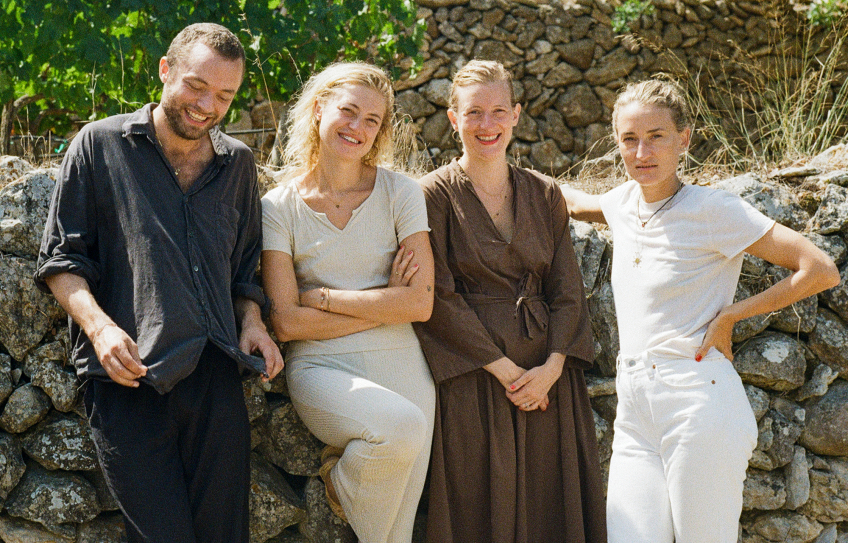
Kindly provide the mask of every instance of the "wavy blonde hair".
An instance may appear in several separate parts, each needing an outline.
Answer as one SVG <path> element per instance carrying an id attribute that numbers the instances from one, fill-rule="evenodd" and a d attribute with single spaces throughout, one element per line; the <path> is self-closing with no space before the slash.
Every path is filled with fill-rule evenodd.
<path id="1" fill-rule="evenodd" d="M 617 120 L 619 111 L 624 107 L 632 103 L 637 103 L 644 106 L 654 106 L 663 107 L 669 110 L 678 133 L 693 126 L 693 120 L 688 102 L 682 90 L 674 83 L 662 80 L 652 79 L 634 83 L 630 83 L 619 93 L 614 106 L 612 116 L 612 124 L 613 134 L 617 136 Z"/>
<path id="2" fill-rule="evenodd" d="M 391 165 L 394 152 L 393 137 L 395 120 L 394 107 L 394 94 L 391 82 L 386 74 L 376 66 L 362 62 L 339 62 L 331 65 L 320 72 L 311 76 L 300 92 L 296 102 L 289 111 L 286 122 L 287 132 L 287 142 L 283 151 L 283 160 L 286 167 L 301 171 L 309 171 L 316 165 L 320 146 L 319 121 L 314 111 L 315 104 L 324 104 L 337 88 L 347 85 L 360 85 L 376 91 L 382 95 L 386 104 L 386 111 L 372 147 L 362 160 L 364 164 L 375 166 L 386 166 Z"/>

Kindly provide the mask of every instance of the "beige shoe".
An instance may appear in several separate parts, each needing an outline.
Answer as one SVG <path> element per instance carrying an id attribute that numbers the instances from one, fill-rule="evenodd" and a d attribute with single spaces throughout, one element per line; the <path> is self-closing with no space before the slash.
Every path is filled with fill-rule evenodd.
<path id="1" fill-rule="evenodd" d="M 338 462 L 345 449 L 327 445 L 322 451 L 321 456 L 321 465 L 319 469 L 319 474 L 325 485 L 325 492 L 330 509 L 335 515 L 345 522 L 347 522 L 346 515 L 338 499 L 338 497 L 332 482 L 330 473 L 332 469 Z"/>

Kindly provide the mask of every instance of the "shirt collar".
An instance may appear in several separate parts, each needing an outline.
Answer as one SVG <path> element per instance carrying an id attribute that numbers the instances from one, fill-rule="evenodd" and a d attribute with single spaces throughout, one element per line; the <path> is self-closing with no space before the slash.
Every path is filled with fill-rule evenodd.
<path id="1" fill-rule="evenodd" d="M 131 135 L 139 135 L 147 137 L 153 143 L 158 144 L 152 116 L 153 109 L 159 105 L 155 103 L 148 103 L 140 109 L 130 114 L 122 125 L 123 134 L 125 138 Z M 233 154 L 234 148 L 226 139 L 218 127 L 216 126 L 210 130 L 210 136 L 215 154 L 220 158 L 228 158 Z"/>

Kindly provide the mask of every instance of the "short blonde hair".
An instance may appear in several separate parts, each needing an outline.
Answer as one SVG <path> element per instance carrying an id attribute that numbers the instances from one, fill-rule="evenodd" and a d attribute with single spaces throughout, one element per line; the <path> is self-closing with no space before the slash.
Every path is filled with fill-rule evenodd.
<path id="1" fill-rule="evenodd" d="M 612 124 L 613 134 L 617 135 L 617 120 L 619 111 L 624 107 L 632 103 L 637 103 L 644 106 L 658 106 L 668 109 L 678 132 L 682 132 L 685 128 L 692 128 L 693 121 L 688 103 L 682 90 L 674 83 L 667 81 L 653 79 L 629 84 L 619 93 L 614 106 L 612 116 Z"/>
<path id="2" fill-rule="evenodd" d="M 453 78 L 451 86 L 449 103 L 452 110 L 455 112 L 458 104 L 458 98 L 456 92 L 458 88 L 465 87 L 477 84 L 484 84 L 496 82 L 502 82 L 506 83 L 510 97 L 510 104 L 514 107 L 517 103 L 513 85 L 513 79 L 512 75 L 500 62 L 487 60 L 471 60 L 458 71 Z"/>
<path id="3" fill-rule="evenodd" d="M 379 92 L 384 98 L 386 105 L 386 111 L 372 147 L 362 161 L 366 165 L 390 165 L 393 158 L 394 94 L 391 82 L 386 74 L 376 66 L 362 62 L 339 62 L 331 65 L 320 72 L 311 76 L 300 92 L 297 100 L 288 113 L 286 124 L 287 130 L 287 140 L 283 153 L 283 160 L 286 165 L 302 171 L 311 170 L 316 164 L 320 145 L 319 122 L 314 110 L 315 104 L 324 104 L 337 88 L 347 85 L 360 85 Z"/>

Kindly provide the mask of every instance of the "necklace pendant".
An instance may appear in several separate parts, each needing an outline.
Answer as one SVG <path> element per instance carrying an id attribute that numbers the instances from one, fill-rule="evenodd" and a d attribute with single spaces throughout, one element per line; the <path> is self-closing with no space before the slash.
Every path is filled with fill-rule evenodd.
<path id="1" fill-rule="evenodd" d="M 641 253 L 638 253 L 634 255 L 633 263 L 633 267 L 640 267 L 642 262 L 641 255 Z"/>

